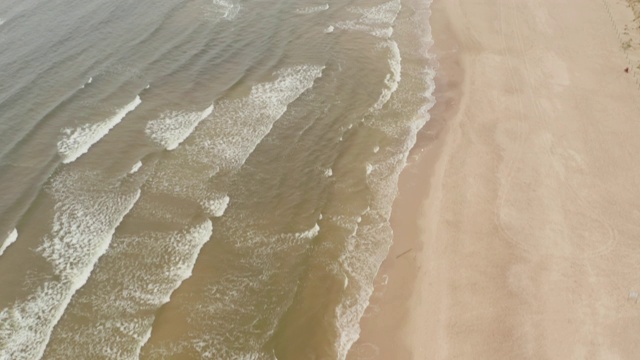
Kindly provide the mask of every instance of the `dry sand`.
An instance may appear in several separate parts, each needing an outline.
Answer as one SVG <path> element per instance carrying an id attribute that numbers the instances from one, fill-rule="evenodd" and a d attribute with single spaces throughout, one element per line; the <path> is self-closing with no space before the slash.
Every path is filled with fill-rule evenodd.
<path id="1" fill-rule="evenodd" d="M 438 103 L 408 166 L 401 176 L 400 191 L 394 210 L 395 243 L 381 270 L 370 308 L 362 322 L 362 335 L 348 358 L 354 359 L 640 359 L 640 91 L 635 74 L 623 72 L 630 62 L 620 42 L 620 24 L 609 13 L 624 14 L 623 2 L 616 0 L 434 0 L 432 25 L 441 67 L 438 80 Z"/>

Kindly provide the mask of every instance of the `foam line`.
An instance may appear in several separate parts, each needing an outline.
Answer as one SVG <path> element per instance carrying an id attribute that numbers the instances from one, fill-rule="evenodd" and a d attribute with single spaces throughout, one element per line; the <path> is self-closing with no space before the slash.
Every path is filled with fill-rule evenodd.
<path id="1" fill-rule="evenodd" d="M 139 235 L 115 237 L 112 242 L 110 250 L 102 257 L 96 270 L 96 276 L 91 278 L 92 288 L 90 292 L 79 292 L 53 333 L 52 341 L 46 353 L 46 357 L 71 359 L 88 358 L 104 358 L 106 353 L 111 359 L 137 359 L 143 346 L 149 339 L 157 310 L 163 305 L 170 301 L 171 295 L 183 282 L 191 276 L 199 253 L 203 245 L 212 237 L 213 225 L 208 218 L 199 223 L 174 232 L 146 232 Z M 83 317 L 85 303 L 97 304 L 92 314 L 91 322 L 80 323 L 75 319 Z M 73 347 L 66 346 L 73 342 Z M 140 257 L 141 252 L 146 256 Z M 116 297 L 114 302 L 114 288 Z"/>
<path id="2" fill-rule="evenodd" d="M 335 24 L 336 28 L 347 30 L 362 31 L 383 39 L 389 39 L 393 32 L 393 24 L 401 8 L 401 4 L 399 0 L 394 0 L 372 7 L 352 7 L 348 8 L 349 11 L 360 16 L 357 20 L 353 20 L 343 21 Z"/>
<path id="3" fill-rule="evenodd" d="M 228 273 L 220 279 L 204 287 L 201 294 L 203 301 L 189 308 L 188 322 L 190 327 L 187 336 L 178 341 L 155 343 L 148 353 L 153 358 L 176 358 L 182 353 L 194 353 L 197 358 L 206 359 L 274 359 L 265 353 L 263 347 L 278 326 L 278 321 L 290 305 L 295 293 L 295 283 L 283 284 L 277 289 L 290 295 L 288 300 L 279 299 L 267 305 L 260 303 L 259 307 L 247 294 L 260 294 L 275 289 L 265 280 L 274 275 L 273 263 L 274 259 L 307 246 L 320 232 L 320 226 L 316 223 L 303 231 L 274 234 L 266 232 L 251 232 L 251 236 L 238 236 L 237 246 L 247 251 L 250 256 L 251 268 L 259 273 L 259 279 L 245 274 Z M 255 311 L 260 311 L 261 319 L 270 327 L 259 332 L 248 329 L 239 319 L 255 319 Z M 234 346 L 229 346 L 228 339 L 229 334 L 238 338 Z M 235 235 L 247 234 L 239 228 L 229 230 Z"/>
<path id="4" fill-rule="evenodd" d="M 212 12 L 219 16 L 222 15 L 222 19 L 229 20 L 234 20 L 237 16 L 241 8 L 240 4 L 231 0 L 212 0 L 211 5 L 211 9 L 207 12 Z M 217 20 L 217 18 L 213 18 L 212 20 Z M 211 17 L 212 13 L 208 16 Z"/>
<path id="5" fill-rule="evenodd" d="M 137 172 L 142 166 L 142 162 L 140 161 L 138 161 L 138 162 L 134 164 L 129 172 L 129 174 L 132 174 Z"/>
<path id="6" fill-rule="evenodd" d="M 198 124 L 212 114 L 213 110 L 213 104 L 203 111 L 199 112 L 171 111 L 163 113 L 160 118 L 149 122 L 145 130 L 146 134 L 155 142 L 169 150 L 174 150 L 192 133 Z"/>
<path id="7" fill-rule="evenodd" d="M 64 128 L 62 131 L 63 135 L 61 140 L 57 143 L 58 151 L 65 164 L 70 163 L 74 161 L 88 151 L 90 147 L 96 143 L 101 139 L 114 127 L 130 112 L 134 110 L 141 102 L 140 96 L 136 96 L 134 100 L 122 108 L 118 110 L 116 114 L 104 121 L 93 124 L 85 124 L 75 128 Z"/>
<path id="8" fill-rule="evenodd" d="M 8 247 L 17 240 L 18 234 L 17 229 L 14 228 L 8 235 L 7 237 L 0 248 L 0 257 Z"/>
<path id="9" fill-rule="evenodd" d="M 401 57 L 398 45 L 394 40 L 387 40 L 379 46 L 389 48 L 390 54 L 388 61 L 391 71 L 391 73 L 387 75 L 384 81 L 387 88 L 382 90 L 382 92 L 378 100 L 373 106 L 373 110 L 380 110 L 389 100 L 392 94 L 397 90 L 401 77 Z"/>
<path id="10" fill-rule="evenodd" d="M 91 83 L 92 83 L 93 79 L 94 78 L 90 77 L 89 78 L 81 87 L 81 88 L 85 88 L 86 86 L 87 85 Z"/>
<path id="11" fill-rule="evenodd" d="M 0 359 L 28 360 L 41 358 L 55 325 L 61 318 L 74 293 L 85 284 L 98 260 L 106 251 L 117 227 L 139 198 L 140 190 L 124 193 L 116 191 L 96 192 L 95 188 L 104 188 L 103 180 L 98 176 L 84 172 L 67 172 L 59 173 L 52 181 L 49 189 L 55 201 L 52 230 L 44 239 L 38 251 L 51 265 L 56 276 L 54 280 L 45 281 L 23 301 L 19 301 L 0 311 Z"/>
<path id="12" fill-rule="evenodd" d="M 310 14 L 327 10 L 329 9 L 329 3 L 321 5 L 316 6 L 312 6 L 296 9 L 295 12 L 299 14 Z"/>
<path id="13" fill-rule="evenodd" d="M 275 73 L 278 77 L 275 81 L 263 83 L 254 86 L 247 98 L 220 102 L 217 106 L 211 126 L 197 139 L 197 143 L 189 149 L 190 157 L 204 163 L 210 163 L 214 161 L 229 169 L 239 169 L 256 147 L 269 132 L 274 124 L 286 111 L 290 103 L 297 99 L 304 91 L 312 87 L 314 81 L 322 75 L 323 66 L 302 65 L 283 69 Z"/>

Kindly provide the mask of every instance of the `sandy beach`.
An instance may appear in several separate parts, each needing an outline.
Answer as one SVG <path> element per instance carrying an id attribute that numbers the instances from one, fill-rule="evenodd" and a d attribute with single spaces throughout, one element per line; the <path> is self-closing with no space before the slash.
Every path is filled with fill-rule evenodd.
<path id="1" fill-rule="evenodd" d="M 562 1 L 549 0 L 499 1 L 434 0 L 431 20 L 440 66 L 437 81 L 437 103 L 400 180 L 399 193 L 393 212 L 394 244 L 381 269 L 370 306 L 362 322 L 362 334 L 349 355 L 353 359 L 640 359 L 640 141 L 640 92 L 636 60 L 637 48 L 625 46 L 626 37 L 636 36 L 626 22 L 634 16 L 624 1 L 608 0 Z"/>

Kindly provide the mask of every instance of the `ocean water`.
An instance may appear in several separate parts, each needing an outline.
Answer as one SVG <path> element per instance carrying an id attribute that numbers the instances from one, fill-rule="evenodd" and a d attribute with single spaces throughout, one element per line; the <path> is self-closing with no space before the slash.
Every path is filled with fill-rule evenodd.
<path id="1" fill-rule="evenodd" d="M 138 1 L 9 0 L 0 4 L 0 290 L 0 359 L 358 359 L 348 351 L 359 335 L 359 323 L 373 289 L 373 280 L 393 238 L 389 218 L 399 176 L 419 129 L 429 120 L 436 63 L 430 53 L 429 0 L 342 0 L 329 2 L 306 0 L 196 0 Z"/>

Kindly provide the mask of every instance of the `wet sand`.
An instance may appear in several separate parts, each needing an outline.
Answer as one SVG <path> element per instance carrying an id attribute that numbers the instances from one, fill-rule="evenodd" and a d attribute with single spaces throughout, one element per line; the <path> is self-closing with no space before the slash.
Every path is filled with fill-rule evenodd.
<path id="1" fill-rule="evenodd" d="M 640 353 L 640 192 L 640 141 L 640 91 L 633 73 L 623 72 L 630 62 L 620 42 L 617 24 L 609 13 L 624 13 L 623 4 L 613 1 L 588 0 L 577 4 L 550 0 L 514 1 L 435 1 L 431 21 L 441 66 L 438 77 L 438 103 L 401 178 L 393 219 L 395 243 L 380 271 L 371 304 L 363 320 L 361 337 L 351 350 L 351 359 L 635 359 Z"/>

